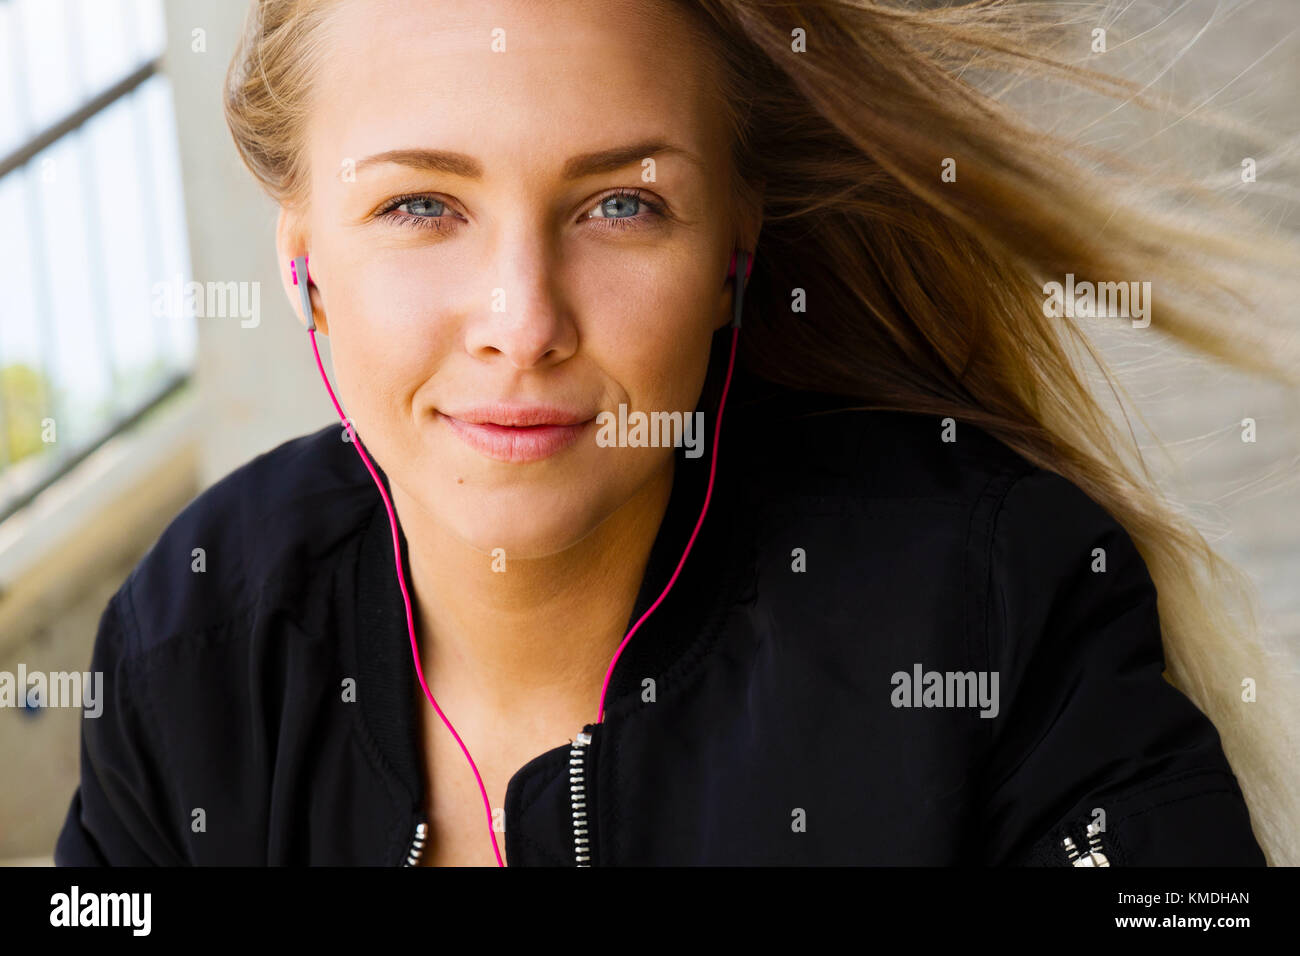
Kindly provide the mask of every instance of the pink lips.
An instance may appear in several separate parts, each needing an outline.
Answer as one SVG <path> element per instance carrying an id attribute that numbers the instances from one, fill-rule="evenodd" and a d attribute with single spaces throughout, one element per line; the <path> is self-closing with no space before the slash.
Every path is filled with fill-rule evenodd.
<path id="1" fill-rule="evenodd" d="M 569 410 L 546 406 L 498 404 L 460 411 L 456 414 L 438 412 L 437 417 L 446 422 L 454 433 L 473 449 L 490 458 L 507 463 L 524 463 L 542 460 L 573 444 L 594 417 Z"/>

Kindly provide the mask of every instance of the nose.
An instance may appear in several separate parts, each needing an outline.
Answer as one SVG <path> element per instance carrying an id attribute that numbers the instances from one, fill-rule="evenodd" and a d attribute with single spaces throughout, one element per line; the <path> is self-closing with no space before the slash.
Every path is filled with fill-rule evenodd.
<path id="1" fill-rule="evenodd" d="M 509 254 L 503 258 L 509 265 L 495 273 L 504 277 L 502 284 L 490 290 L 488 303 L 467 325 L 465 347 L 472 356 L 489 361 L 506 361 L 518 369 L 550 366 L 562 362 L 575 352 L 578 341 L 577 328 L 555 282 L 555 273 L 543 252 L 533 250 Z"/>

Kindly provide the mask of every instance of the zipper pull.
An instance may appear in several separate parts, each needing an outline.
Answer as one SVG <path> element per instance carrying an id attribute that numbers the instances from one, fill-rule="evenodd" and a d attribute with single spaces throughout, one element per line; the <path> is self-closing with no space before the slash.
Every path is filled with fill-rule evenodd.
<path id="1" fill-rule="evenodd" d="M 1086 832 L 1089 842 L 1089 855 L 1094 861 L 1092 865 L 1100 867 L 1110 867 L 1109 859 L 1102 850 L 1102 845 L 1100 837 L 1101 828 L 1099 823 L 1093 821 L 1088 827 Z"/>
<path id="2" fill-rule="evenodd" d="M 1081 855 L 1072 838 L 1067 835 L 1063 840 L 1063 845 L 1069 864 L 1075 867 L 1109 867 L 1110 863 L 1104 852 L 1100 837 L 1100 825 L 1094 820 L 1088 826 L 1086 832 L 1088 839 L 1088 850 L 1086 855 Z"/>

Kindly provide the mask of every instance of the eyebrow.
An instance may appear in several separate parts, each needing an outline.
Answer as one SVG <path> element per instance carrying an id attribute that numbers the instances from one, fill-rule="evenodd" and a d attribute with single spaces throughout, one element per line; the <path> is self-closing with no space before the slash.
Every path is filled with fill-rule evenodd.
<path id="1" fill-rule="evenodd" d="M 693 152 L 661 139 L 652 139 L 640 142 L 575 156 L 567 160 L 563 168 L 563 178 L 571 180 L 590 175 L 615 171 L 649 157 L 665 154 L 676 155 L 703 169 L 702 161 Z M 359 170 L 368 166 L 386 163 L 396 164 L 427 171 L 441 172 L 477 181 L 483 177 L 483 165 L 475 158 L 465 153 L 428 149 L 397 149 L 373 155 L 361 160 L 355 168 Z"/>

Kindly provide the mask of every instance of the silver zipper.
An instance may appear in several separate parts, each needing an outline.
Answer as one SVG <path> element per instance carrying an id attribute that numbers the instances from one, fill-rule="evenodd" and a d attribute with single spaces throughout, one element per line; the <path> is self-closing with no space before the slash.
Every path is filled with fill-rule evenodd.
<path id="1" fill-rule="evenodd" d="M 418 823 L 403 866 L 410 867 L 416 866 L 422 856 L 425 846 L 427 834 L 427 823 L 421 818 Z"/>
<path id="2" fill-rule="evenodd" d="M 1101 829 L 1098 822 L 1094 821 L 1088 825 L 1086 832 L 1088 840 L 1088 852 L 1082 856 L 1070 836 L 1064 837 L 1063 844 L 1067 858 L 1071 865 L 1077 867 L 1109 867 L 1110 863 L 1103 850 L 1100 835 Z"/>
<path id="3" fill-rule="evenodd" d="M 575 857 L 577 867 L 587 867 L 591 865 L 589 829 L 586 805 L 586 756 L 593 737 L 585 732 L 579 732 L 574 741 L 570 751 L 569 774 Z"/>
<path id="4" fill-rule="evenodd" d="M 575 858 L 578 867 L 590 867 L 590 840 L 586 807 L 585 758 L 592 741 L 591 733 L 579 732 L 571 745 L 569 765 L 570 798 L 572 814 Z M 403 867 L 412 867 L 417 865 L 424 851 L 427 837 L 427 824 L 422 817 L 418 821 Z"/>

